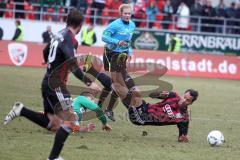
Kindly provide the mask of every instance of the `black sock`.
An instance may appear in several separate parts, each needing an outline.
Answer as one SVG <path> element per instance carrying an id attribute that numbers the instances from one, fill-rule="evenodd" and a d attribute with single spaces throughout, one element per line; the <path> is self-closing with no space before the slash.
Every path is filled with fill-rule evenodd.
<path id="1" fill-rule="evenodd" d="M 58 158 L 62 149 L 64 145 L 64 143 L 69 135 L 69 133 L 61 127 L 60 127 L 57 132 L 55 136 L 54 144 L 50 154 L 49 159 L 53 159 Z"/>
<path id="2" fill-rule="evenodd" d="M 42 114 L 44 113 L 37 112 L 30 110 L 25 107 L 23 107 L 21 111 L 20 115 L 25 117 L 31 121 L 39 125 L 44 128 L 48 128 L 47 127 L 49 123 L 49 120 L 47 116 L 48 115 Z"/>
<path id="3" fill-rule="evenodd" d="M 92 67 L 86 72 L 90 74 L 96 78 L 99 72 L 93 67 Z"/>
<path id="4" fill-rule="evenodd" d="M 102 85 L 110 90 L 111 90 L 111 88 L 112 82 L 110 77 L 104 73 L 99 72 L 93 67 L 91 67 L 87 73 L 88 73 L 95 77 L 96 79 L 100 81 Z"/>
<path id="5" fill-rule="evenodd" d="M 107 75 L 103 73 L 98 73 L 96 77 L 101 83 L 104 87 L 109 89 L 110 91 L 111 89 L 112 81 L 110 77 Z"/>
<path id="6" fill-rule="evenodd" d="M 103 108 L 102 107 L 102 105 L 107 97 L 111 91 L 110 89 L 110 91 L 106 88 L 105 87 L 102 91 L 100 96 L 99 99 L 98 103 L 99 107 Z"/>
<path id="7" fill-rule="evenodd" d="M 130 105 L 132 98 L 132 93 L 130 90 L 127 94 L 127 95 L 123 100 L 122 98 L 122 102 L 127 109 L 131 106 Z"/>
<path id="8" fill-rule="evenodd" d="M 136 85 L 135 84 L 135 83 L 131 76 L 128 74 L 126 70 L 123 70 L 121 73 L 123 78 L 126 85 L 129 90 Z"/>
<path id="9" fill-rule="evenodd" d="M 115 105 L 118 98 L 118 96 L 114 90 L 111 95 L 110 100 L 108 105 L 107 110 L 111 110 L 112 111 Z"/>
<path id="10" fill-rule="evenodd" d="M 126 78 L 125 79 L 125 83 L 128 88 L 129 89 L 130 89 L 135 86 L 135 83 L 133 79 L 129 76 Z"/>

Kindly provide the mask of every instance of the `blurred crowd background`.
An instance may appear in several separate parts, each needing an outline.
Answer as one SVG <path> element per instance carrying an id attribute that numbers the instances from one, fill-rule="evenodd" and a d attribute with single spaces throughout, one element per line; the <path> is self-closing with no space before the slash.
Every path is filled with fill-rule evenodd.
<path id="1" fill-rule="evenodd" d="M 210 32 L 226 34 L 240 34 L 240 4 L 239 0 L 173 0 L 0 0 L 0 17 L 7 18 L 38 20 L 45 21 L 53 21 L 60 22 L 65 20 L 67 14 L 72 7 L 76 7 L 77 9 L 81 10 L 85 17 L 85 22 L 90 24 L 105 25 L 118 17 L 118 7 L 123 3 L 130 3 L 133 8 L 133 19 L 135 22 L 137 27 L 142 28 L 176 29 L 180 30 L 202 32 Z"/>

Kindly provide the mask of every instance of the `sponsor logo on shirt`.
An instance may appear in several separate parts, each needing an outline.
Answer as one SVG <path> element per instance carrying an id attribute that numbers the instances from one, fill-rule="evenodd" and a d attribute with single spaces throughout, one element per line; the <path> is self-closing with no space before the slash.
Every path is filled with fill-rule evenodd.
<path id="1" fill-rule="evenodd" d="M 170 118 L 175 118 L 175 117 L 170 105 L 168 104 L 166 104 L 163 108 L 163 110 L 167 113 Z"/>

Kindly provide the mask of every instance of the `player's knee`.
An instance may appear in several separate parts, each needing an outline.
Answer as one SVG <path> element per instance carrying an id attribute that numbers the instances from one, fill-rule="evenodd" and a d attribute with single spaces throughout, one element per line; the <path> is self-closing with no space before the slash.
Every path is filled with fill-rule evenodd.
<path id="1" fill-rule="evenodd" d="M 114 82 L 112 85 L 114 86 L 112 86 L 114 90 L 118 96 L 123 97 L 125 96 L 127 92 L 125 90 L 123 86 L 118 83 Z"/>
<path id="2" fill-rule="evenodd" d="M 58 130 L 60 128 L 62 121 L 62 120 L 57 117 L 57 116 L 49 114 L 47 114 L 47 116 L 49 120 L 49 122 L 46 128 L 50 131 L 54 132 Z"/>
<path id="3" fill-rule="evenodd" d="M 141 97 L 141 95 L 139 91 L 137 90 L 136 90 L 132 91 L 133 98 L 134 97 Z"/>
<path id="4" fill-rule="evenodd" d="M 52 132 L 56 132 L 60 127 L 61 126 L 52 126 L 49 128 L 47 129 Z"/>

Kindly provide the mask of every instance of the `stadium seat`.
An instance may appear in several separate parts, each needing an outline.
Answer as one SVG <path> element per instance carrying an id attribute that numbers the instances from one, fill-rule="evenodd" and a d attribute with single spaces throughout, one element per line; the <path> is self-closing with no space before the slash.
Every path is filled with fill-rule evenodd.
<path id="1" fill-rule="evenodd" d="M 30 13 L 25 13 L 25 18 L 28 19 L 32 19 L 30 20 L 35 19 L 34 12 L 33 14 L 34 8 L 34 7 L 29 4 L 29 3 L 25 1 L 24 4 L 24 11 L 28 12 Z"/>
<path id="2" fill-rule="evenodd" d="M 46 19 L 52 21 L 53 19 L 53 15 L 52 15 L 54 11 L 54 9 L 53 8 L 49 8 L 47 9 L 48 15 L 47 13 Z"/>
<path id="3" fill-rule="evenodd" d="M 6 11 L 5 14 L 5 18 L 13 18 L 13 11 Z M 10 2 L 6 4 L 6 9 L 13 10 L 13 5 L 14 7 L 13 1 L 10 1 Z"/>
<path id="4" fill-rule="evenodd" d="M 154 27 L 159 28 L 159 29 L 162 28 L 161 23 L 163 16 L 161 14 L 157 14 L 155 17 L 157 22 L 154 22 Z"/>
<path id="5" fill-rule="evenodd" d="M 90 7 L 88 8 L 87 9 L 86 13 L 87 17 L 85 19 L 85 23 L 88 24 L 92 23 L 91 22 L 90 19 L 91 18 L 87 16 L 91 16 L 91 8 Z"/>
<path id="6" fill-rule="evenodd" d="M 58 20 L 62 22 L 64 21 L 64 15 L 61 15 L 65 13 L 65 9 L 60 7 L 59 6 L 58 12 L 60 16 L 59 16 Z"/>
<path id="7" fill-rule="evenodd" d="M 107 25 L 109 20 L 104 18 L 108 17 L 109 17 L 109 14 L 107 10 L 105 9 L 103 9 L 102 14 L 103 18 L 104 17 L 102 20 L 102 25 Z"/>

